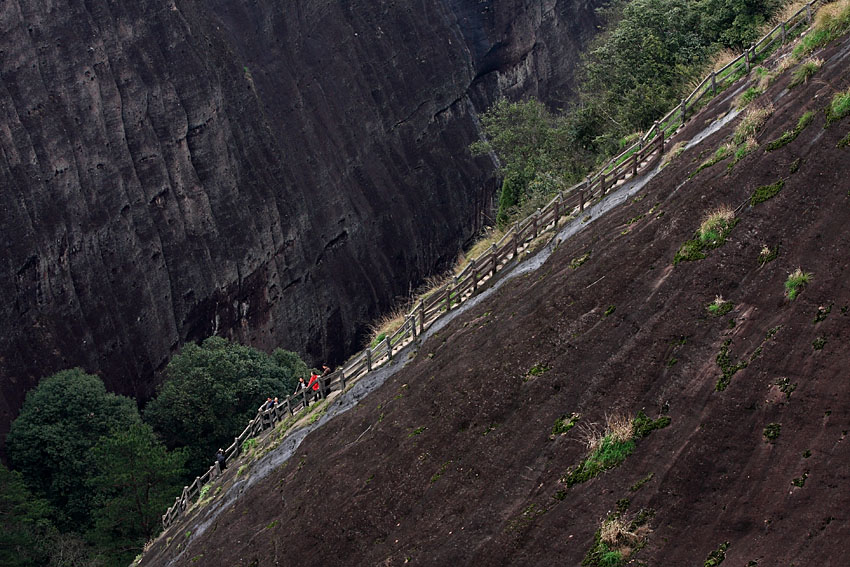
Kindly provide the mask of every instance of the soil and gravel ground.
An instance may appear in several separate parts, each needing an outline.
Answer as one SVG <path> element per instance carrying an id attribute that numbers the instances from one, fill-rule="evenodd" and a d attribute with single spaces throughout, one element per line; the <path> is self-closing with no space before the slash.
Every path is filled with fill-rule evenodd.
<path id="1" fill-rule="evenodd" d="M 844 565 L 850 550 L 850 438 L 850 348 L 850 148 L 836 146 L 850 131 L 850 117 L 826 127 L 823 109 L 836 91 L 850 88 L 850 38 L 819 54 L 827 63 L 806 84 L 787 90 L 789 75 L 780 76 L 754 104 L 774 104 L 774 113 L 756 137 L 761 147 L 730 168 L 730 158 L 687 178 L 730 137 L 741 116 L 677 157 L 634 197 L 561 245 L 542 267 L 510 281 L 424 342 L 413 360 L 352 409 L 311 432 L 288 460 L 219 512 L 202 535 L 191 535 L 205 513 L 169 530 L 148 552 L 142 565 L 580 565 L 605 517 L 628 499 L 628 513 L 652 509 L 646 545 L 632 556 L 635 565 L 700 565 L 726 541 L 728 566 Z M 562 477 L 585 456 L 586 427 L 617 413 L 634 416 L 641 409 L 651 418 L 668 415 L 672 423 L 642 440 L 620 466 L 567 489 Z M 672 264 L 680 244 L 691 238 L 706 213 L 724 205 L 736 208 L 738 221 L 725 244 L 708 252 L 704 260 Z M 688 139 L 731 108 L 731 97 L 718 97 L 676 137 Z M 816 110 L 815 120 L 794 141 L 768 153 L 761 148 L 794 126 L 805 110 Z M 814 276 L 794 302 L 784 296 L 784 281 L 798 266 Z M 785 184 L 776 196 L 752 207 L 748 202 L 755 189 L 781 180 Z M 747 361 L 722 391 L 715 390 L 725 349 L 728 367 Z M 580 413 L 579 425 L 563 435 L 551 436 L 557 418 Z M 705 309 L 719 295 L 735 305 L 727 314 L 715 318 Z M 758 258 L 764 246 L 779 250 L 775 259 L 762 265 Z M 589 252 L 589 261 L 574 269 L 569 262 Z"/>

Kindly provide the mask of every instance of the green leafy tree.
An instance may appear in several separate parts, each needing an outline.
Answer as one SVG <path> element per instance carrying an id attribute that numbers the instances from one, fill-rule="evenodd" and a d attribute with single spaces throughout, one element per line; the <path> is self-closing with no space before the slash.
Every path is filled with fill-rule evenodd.
<path id="1" fill-rule="evenodd" d="M 499 224 L 503 226 L 509 221 L 515 208 L 530 200 L 535 195 L 528 189 L 538 177 L 545 175 L 552 193 L 583 175 L 587 165 L 580 159 L 583 149 L 576 147 L 573 135 L 575 129 L 564 117 L 550 112 L 543 103 L 533 99 L 517 102 L 500 99 L 488 111 L 481 115 L 481 125 L 486 139 L 473 143 L 470 148 L 474 155 L 480 155 L 495 152 L 500 162 L 500 170 L 503 180 L 498 217 Z"/>
<path id="2" fill-rule="evenodd" d="M 109 565 L 125 566 L 142 550 L 144 544 L 158 532 L 161 525 L 161 516 L 181 490 L 186 456 L 182 449 L 169 453 L 148 424 L 136 424 L 101 439 L 92 451 L 95 473 L 90 480 L 91 485 L 98 493 L 93 511 L 94 527 L 89 537 L 101 550 Z"/>
<path id="3" fill-rule="evenodd" d="M 188 344 L 169 363 L 166 370 L 167 378 L 160 388 L 157 397 L 150 402 L 144 412 L 145 419 L 162 437 L 169 448 L 185 447 L 188 452 L 190 474 L 199 474 L 211 465 L 216 448 L 228 445 L 255 415 L 258 408 L 268 397 L 282 396 L 294 390 L 293 367 L 279 365 L 274 358 L 253 348 L 230 342 L 222 337 L 210 337 L 200 345 Z"/>
<path id="4" fill-rule="evenodd" d="M 27 483 L 39 493 L 43 494 L 62 514 L 59 523 L 60 527 L 85 527 L 90 521 L 89 515 L 93 493 L 87 482 L 92 470 L 91 450 L 103 436 L 141 421 L 134 401 L 107 392 L 100 378 L 84 373 L 80 368 L 60 372 L 41 381 L 37 387 L 28 393 L 20 413 L 12 425 L 6 441 L 9 455 L 13 467 L 22 473 Z"/>
<path id="5" fill-rule="evenodd" d="M 310 370 L 306 364 L 297 353 L 280 348 L 273 350 L 272 357 L 275 363 L 287 373 L 286 384 L 288 393 L 294 390 L 299 378 L 303 377 L 306 378 L 310 376 Z"/>
<path id="6" fill-rule="evenodd" d="M 47 550 L 40 544 L 47 535 L 55 531 L 50 519 L 52 512 L 46 500 L 37 497 L 31 493 L 18 472 L 9 470 L 0 463 L 0 565 L 8 567 L 21 567 L 48 564 L 49 558 Z"/>

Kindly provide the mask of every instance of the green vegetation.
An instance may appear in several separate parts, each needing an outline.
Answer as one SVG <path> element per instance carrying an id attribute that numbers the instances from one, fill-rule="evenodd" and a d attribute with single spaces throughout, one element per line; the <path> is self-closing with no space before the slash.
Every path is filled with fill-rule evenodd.
<path id="1" fill-rule="evenodd" d="M 812 77 L 820 68 L 823 64 L 823 59 L 813 58 L 802 63 L 793 71 L 791 80 L 789 84 L 790 88 L 807 83 L 808 79 Z"/>
<path id="2" fill-rule="evenodd" d="M 88 481 L 94 468 L 93 449 L 101 438 L 141 422 L 135 404 L 131 399 L 108 393 L 100 378 L 84 373 L 80 368 L 60 372 L 41 381 L 37 387 L 29 392 L 18 417 L 12 424 L 6 442 L 11 463 L 24 477 L 30 489 L 43 496 L 62 513 L 59 519 L 59 527 L 68 529 L 77 525 L 88 526 L 97 491 Z"/>
<path id="3" fill-rule="evenodd" d="M 607 418 L 604 432 L 598 432 L 589 428 L 589 434 L 587 442 L 589 450 L 587 457 L 579 464 L 570 468 L 562 479 L 567 488 L 591 479 L 604 471 L 618 466 L 634 451 L 637 441 L 649 435 L 654 430 L 668 426 L 671 420 L 668 416 L 663 416 L 656 420 L 649 419 L 643 412 L 639 412 L 634 421 L 620 415 Z"/>
<path id="4" fill-rule="evenodd" d="M 765 244 L 760 251 L 758 259 L 760 266 L 763 266 L 768 263 L 774 260 L 778 256 L 779 250 L 778 246 L 772 249 Z"/>
<path id="5" fill-rule="evenodd" d="M 497 220 L 499 226 L 505 226 L 524 213 L 530 213 L 559 190 L 584 179 L 587 172 L 630 145 L 693 88 L 694 83 L 704 76 L 714 54 L 723 49 L 732 48 L 738 53 L 760 35 L 760 29 L 784 3 L 780 0 L 615 0 L 599 12 L 610 27 L 593 41 L 579 72 L 578 101 L 564 113 L 556 115 L 536 100 L 513 102 L 501 99 L 481 117 L 484 139 L 471 145 L 472 153 L 479 155 L 495 152 L 499 159 L 502 183 Z M 719 78 L 718 86 L 721 91 L 744 73 L 743 66 Z M 766 85 L 770 74 L 762 70 L 759 84 L 744 97 L 752 100 Z M 664 125 L 667 133 L 676 127 L 673 123 Z"/>
<path id="6" fill-rule="evenodd" d="M 736 105 L 742 108 L 747 106 L 751 102 L 763 94 L 764 90 L 757 86 L 752 86 L 745 90 L 739 97 Z"/>
<path id="7" fill-rule="evenodd" d="M 577 424 L 580 418 L 580 414 L 573 412 L 569 416 L 563 415 L 556 420 L 552 430 L 551 436 L 565 435 L 568 432 Z"/>
<path id="8" fill-rule="evenodd" d="M 811 124 L 816 114 L 814 111 L 806 111 L 798 120 L 796 127 L 790 131 L 786 131 L 778 138 L 768 143 L 765 147 L 765 151 L 772 151 L 780 148 L 786 145 L 795 139 L 805 128 Z"/>
<path id="9" fill-rule="evenodd" d="M 784 180 L 781 179 L 774 184 L 762 186 L 755 189 L 750 199 L 750 205 L 754 206 L 772 198 L 784 187 Z"/>
<path id="10" fill-rule="evenodd" d="M 51 556 L 56 540 L 59 536 L 51 520 L 54 511 L 46 500 L 37 497 L 28 489 L 20 473 L 16 471 L 10 471 L 0 462 L 0 564 L 10 567 L 29 567 L 35 565 L 46 565 L 51 562 Z"/>
<path id="11" fill-rule="evenodd" d="M 842 119 L 850 114 L 850 89 L 835 94 L 827 107 L 826 112 L 827 119 L 826 124 L 827 126 Z"/>
<path id="12" fill-rule="evenodd" d="M 118 430 L 100 440 L 92 452 L 95 473 L 88 480 L 97 492 L 93 516 L 94 526 L 88 537 L 101 549 L 113 549 L 109 563 L 125 565 L 129 564 L 141 546 L 159 532 L 162 514 L 173 501 L 175 494 L 179 494 L 183 481 L 186 456 L 183 451 L 168 452 L 155 435 L 151 427 L 145 424 L 135 424 L 124 430 Z"/>
<path id="13" fill-rule="evenodd" d="M 702 163 L 689 177 L 692 178 L 701 171 L 725 159 L 734 153 L 735 147 L 733 144 L 725 144 L 720 146 L 710 158 Z"/>
<path id="14" fill-rule="evenodd" d="M 757 106 L 750 109 L 738 125 L 735 130 L 732 141 L 736 146 L 754 137 L 767 121 L 769 117 L 773 114 L 774 109 L 771 104 L 766 106 Z"/>
<path id="15" fill-rule="evenodd" d="M 796 270 L 789 275 L 784 285 L 785 289 L 785 294 L 792 302 L 797 296 L 808 284 L 813 278 L 813 274 L 809 272 L 804 272 L 798 267 Z"/>
<path id="16" fill-rule="evenodd" d="M 411 437 L 419 435 L 424 432 L 427 428 L 423 426 L 416 428 L 409 433 L 407 437 Z"/>
<path id="17" fill-rule="evenodd" d="M 694 238 L 682 244 L 673 261 L 674 266 L 683 261 L 695 261 L 706 257 L 705 251 L 722 246 L 732 229 L 737 223 L 733 210 L 728 207 L 722 207 L 712 212 L 707 214 L 696 233 Z"/>
<path id="18" fill-rule="evenodd" d="M 824 321 L 827 317 L 831 311 L 833 305 L 831 302 L 827 307 L 819 306 L 813 323 L 817 324 Z"/>
<path id="19" fill-rule="evenodd" d="M 547 365 L 543 364 L 536 364 L 530 368 L 527 374 L 527 376 L 531 377 L 535 377 L 541 375 L 550 369 Z"/>
<path id="20" fill-rule="evenodd" d="M 734 308 L 734 302 L 723 300 L 722 296 L 717 296 L 714 301 L 709 304 L 706 308 L 710 315 L 717 317 L 724 315 Z"/>
<path id="21" fill-rule="evenodd" d="M 837 9 L 823 9 L 819 12 L 815 26 L 800 41 L 791 54 L 798 60 L 803 57 L 826 45 L 850 30 L 850 4 L 845 3 L 841 5 L 837 5 Z"/>
<path id="22" fill-rule="evenodd" d="M 824 337 L 822 336 L 813 340 L 812 345 L 813 349 L 816 350 L 822 350 L 828 340 Z"/>
<path id="23" fill-rule="evenodd" d="M 654 473 L 650 472 L 649 474 L 636 482 L 629 488 L 629 492 L 636 492 L 645 484 L 652 480 Z"/>
<path id="24" fill-rule="evenodd" d="M 631 521 L 625 515 L 625 509 L 629 502 L 625 499 L 625 506 L 618 505 L 618 511 L 608 515 L 594 535 L 594 542 L 581 563 L 582 567 L 621 567 L 638 551 L 646 544 L 650 530 L 647 524 L 654 514 L 653 509 L 641 509 Z"/>
<path id="25" fill-rule="evenodd" d="M 796 382 L 792 384 L 788 378 L 784 377 L 776 381 L 775 384 L 779 389 L 783 393 L 786 395 L 786 399 L 790 399 L 793 392 L 797 386 Z"/>
<path id="26" fill-rule="evenodd" d="M 726 551 L 729 547 L 729 542 L 724 542 L 715 550 L 710 553 L 709 554 L 704 563 L 704 567 L 716 567 L 722 563 L 725 559 L 726 555 Z"/>
<path id="27" fill-rule="evenodd" d="M 603 314 L 604 317 L 607 317 L 614 313 L 615 309 L 616 311 L 616 306 L 614 305 L 610 305 L 605 311 Z"/>
<path id="28" fill-rule="evenodd" d="M 569 265 L 569 268 L 576 269 L 586 262 L 590 258 L 591 252 L 587 252 L 587 253 L 579 257 L 572 259 Z"/>
<path id="29" fill-rule="evenodd" d="M 808 472 L 806 471 L 799 477 L 792 479 L 791 484 L 796 487 L 801 488 L 805 485 L 806 480 L 808 476 Z"/>
<path id="30" fill-rule="evenodd" d="M 716 358 L 716 362 L 721 370 L 722 374 L 718 379 L 715 388 L 716 391 L 723 391 L 729 384 L 733 375 L 738 371 L 748 367 L 748 361 L 742 360 L 736 364 L 732 364 L 729 355 L 729 348 L 732 338 L 725 340 Z"/>
<path id="31" fill-rule="evenodd" d="M 850 147 L 850 133 L 848 133 L 848 135 L 843 138 L 837 143 L 837 147 L 840 148 Z"/>
<path id="32" fill-rule="evenodd" d="M 170 448 L 186 447 L 188 454 L 191 475 L 199 475 L 208 467 L 217 447 L 228 445 L 232 440 L 256 414 L 257 409 L 268 396 L 284 395 L 294 390 L 297 380 L 296 371 L 304 372 L 305 364 L 285 351 L 277 351 L 271 356 L 252 348 L 228 341 L 219 337 L 210 337 L 200 345 L 188 344 L 170 361 L 166 369 L 167 378 L 159 389 L 157 397 L 146 406 L 144 416 Z"/>
<path id="33" fill-rule="evenodd" d="M 763 431 L 763 435 L 768 443 L 773 443 L 779 437 L 781 430 L 781 423 L 770 423 L 765 427 Z"/>

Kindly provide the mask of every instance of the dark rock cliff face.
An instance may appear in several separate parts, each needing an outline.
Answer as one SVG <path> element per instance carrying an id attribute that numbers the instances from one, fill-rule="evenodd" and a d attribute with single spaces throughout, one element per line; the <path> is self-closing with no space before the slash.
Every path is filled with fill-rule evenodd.
<path id="1" fill-rule="evenodd" d="M 0 3 L 0 303 L 0 436 L 17 413 L 26 390 L 54 371 L 75 365 L 101 374 L 111 389 L 143 399 L 152 393 L 156 374 L 182 343 L 217 333 L 266 349 L 281 345 L 315 361 L 338 361 L 359 346 L 365 324 L 425 276 L 447 265 L 480 225 L 494 188 L 491 160 L 471 158 L 465 147 L 478 136 L 476 114 L 499 95 L 533 94 L 556 105 L 568 98 L 577 51 L 595 26 L 594 2 L 441 0 L 432 1 L 204 0 L 6 0 Z"/>

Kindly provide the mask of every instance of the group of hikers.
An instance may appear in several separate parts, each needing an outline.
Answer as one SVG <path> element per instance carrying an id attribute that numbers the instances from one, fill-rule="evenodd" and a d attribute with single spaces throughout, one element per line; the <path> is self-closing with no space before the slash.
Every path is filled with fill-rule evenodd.
<path id="1" fill-rule="evenodd" d="M 305 377 L 299 377 L 299 381 L 292 395 L 293 397 L 307 391 L 308 393 L 304 398 L 305 408 L 312 401 L 318 401 L 321 396 L 320 376 L 314 368 L 308 381 L 305 382 Z M 226 457 L 222 448 L 219 448 L 216 454 L 216 461 L 222 471 L 226 468 Z M 262 410 L 267 410 L 275 407 L 278 403 L 278 397 L 268 397 L 266 402 L 259 408 Z M 327 365 L 323 365 L 321 377 L 325 377 L 331 373 L 331 369 Z M 312 389 L 312 394 L 308 391 Z"/>

